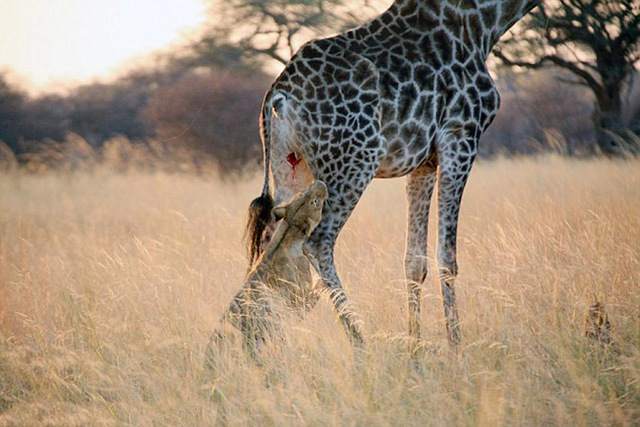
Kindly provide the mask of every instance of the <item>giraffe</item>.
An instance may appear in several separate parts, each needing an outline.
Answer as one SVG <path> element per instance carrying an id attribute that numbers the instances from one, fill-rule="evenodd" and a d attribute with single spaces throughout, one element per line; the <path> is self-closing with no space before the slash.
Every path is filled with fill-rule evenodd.
<path id="1" fill-rule="evenodd" d="M 345 293 L 334 263 L 334 247 L 339 233 L 372 178 L 406 177 L 407 211 L 407 233 L 404 263 L 408 295 L 408 332 L 414 343 L 419 343 L 421 287 L 427 275 L 427 227 L 431 198 L 437 183 L 438 224 L 437 259 L 448 342 L 456 349 L 461 341 L 460 327 L 454 284 L 458 269 L 456 257 L 457 229 L 461 199 L 477 150 L 479 138 L 495 117 L 499 106 L 499 97 L 485 62 L 492 47 L 511 26 L 538 4 L 539 0 L 396 0 L 384 13 L 358 28 L 328 38 L 312 40 L 301 47 L 266 93 L 260 118 L 265 177 L 261 195 L 250 204 L 248 226 L 250 258 L 258 256 L 272 206 L 287 199 L 315 179 L 325 181 L 330 195 L 323 208 L 323 219 L 307 241 L 309 253 L 347 334 L 358 347 L 364 344 L 360 320 Z"/>

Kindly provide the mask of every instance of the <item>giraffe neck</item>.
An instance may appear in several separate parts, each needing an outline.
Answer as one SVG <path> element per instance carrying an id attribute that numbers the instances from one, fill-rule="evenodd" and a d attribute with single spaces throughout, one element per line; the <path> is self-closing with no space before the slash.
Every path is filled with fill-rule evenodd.
<path id="1" fill-rule="evenodd" d="M 441 26 L 454 35 L 459 37 L 468 47 L 481 50 L 486 56 L 497 41 L 503 35 L 520 19 L 534 7 L 539 4 L 541 0 L 396 0 L 383 15 L 389 15 L 396 22 L 404 20 L 405 25 L 423 32 L 430 32 Z"/>

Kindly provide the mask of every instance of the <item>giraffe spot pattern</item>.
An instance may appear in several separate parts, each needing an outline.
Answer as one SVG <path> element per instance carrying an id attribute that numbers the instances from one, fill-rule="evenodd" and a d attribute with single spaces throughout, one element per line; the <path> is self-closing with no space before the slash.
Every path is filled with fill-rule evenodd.
<path id="1" fill-rule="evenodd" d="M 310 251 L 317 259 L 321 274 L 347 330 L 358 340 L 359 330 L 355 324 L 333 262 L 335 239 L 370 181 L 375 177 L 410 176 L 406 192 L 413 195 L 409 204 L 410 217 L 423 222 L 409 225 L 407 252 L 409 258 L 426 250 L 415 245 L 428 219 L 429 200 L 435 183 L 436 167 L 438 172 L 438 257 L 441 269 L 446 275 L 442 282 L 447 330 L 451 341 L 459 341 L 452 277 L 457 271 L 455 250 L 460 198 L 477 151 L 479 138 L 495 117 L 499 104 L 499 97 L 485 63 L 491 47 L 516 21 L 537 4 L 538 0 L 396 0 L 383 14 L 360 27 L 332 37 L 308 42 L 295 54 L 266 96 L 261 120 L 266 153 L 274 152 L 271 167 L 276 186 L 287 185 L 285 177 L 273 164 L 281 164 L 288 153 L 295 152 L 304 159 L 315 179 L 323 180 L 327 185 L 329 196 L 324 206 L 323 219 L 309 240 Z M 286 106 L 272 124 L 265 115 L 275 93 L 286 94 Z M 426 273 L 425 263 L 407 259 L 407 277 L 423 278 Z M 418 335 L 419 321 L 414 311 L 409 330 Z M 272 125 L 280 130 L 270 143 Z M 420 301 L 416 294 L 414 289 L 412 301 Z M 410 306 L 419 311 L 419 303 Z"/>

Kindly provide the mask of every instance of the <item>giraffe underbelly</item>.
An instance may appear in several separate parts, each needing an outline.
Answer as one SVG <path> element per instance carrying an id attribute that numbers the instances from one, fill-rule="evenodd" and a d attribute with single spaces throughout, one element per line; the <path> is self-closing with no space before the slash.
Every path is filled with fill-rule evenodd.
<path id="1" fill-rule="evenodd" d="M 430 159 L 435 151 L 433 128 L 428 121 L 411 119 L 398 124 L 396 120 L 391 119 L 383 120 L 382 133 L 386 146 L 386 154 L 383 158 L 376 174 L 376 178 L 391 178 L 404 176 L 410 173 Z M 394 117 L 391 113 L 387 115 L 387 117 Z"/>
<path id="2" fill-rule="evenodd" d="M 421 150 L 419 152 L 409 155 L 404 154 L 406 150 L 398 148 L 399 152 L 393 153 L 389 153 L 381 162 L 380 166 L 375 174 L 375 178 L 392 178 L 401 177 L 409 174 L 426 162 L 430 159 L 430 154 L 428 149 Z M 397 146 L 400 147 L 401 143 Z"/>

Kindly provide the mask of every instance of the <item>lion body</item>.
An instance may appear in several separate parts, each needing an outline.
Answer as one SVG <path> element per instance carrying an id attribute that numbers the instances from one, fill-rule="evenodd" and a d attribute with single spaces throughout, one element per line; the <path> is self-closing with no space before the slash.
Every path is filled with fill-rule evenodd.
<path id="1" fill-rule="evenodd" d="M 304 246 L 308 237 L 321 220 L 323 204 L 327 197 L 327 190 L 325 184 L 317 180 L 305 190 L 295 196 L 286 204 L 274 208 L 274 215 L 281 220 L 265 249 L 248 274 L 243 286 L 236 294 L 221 319 L 219 328 L 212 336 L 207 355 L 208 360 L 213 357 L 212 351 L 237 339 L 230 337 L 241 333 L 244 350 L 257 360 L 259 348 L 268 340 L 282 334 L 283 322 L 293 316 L 303 318 L 308 310 L 315 305 L 319 297 L 313 287 L 309 260 L 306 256 Z"/>

